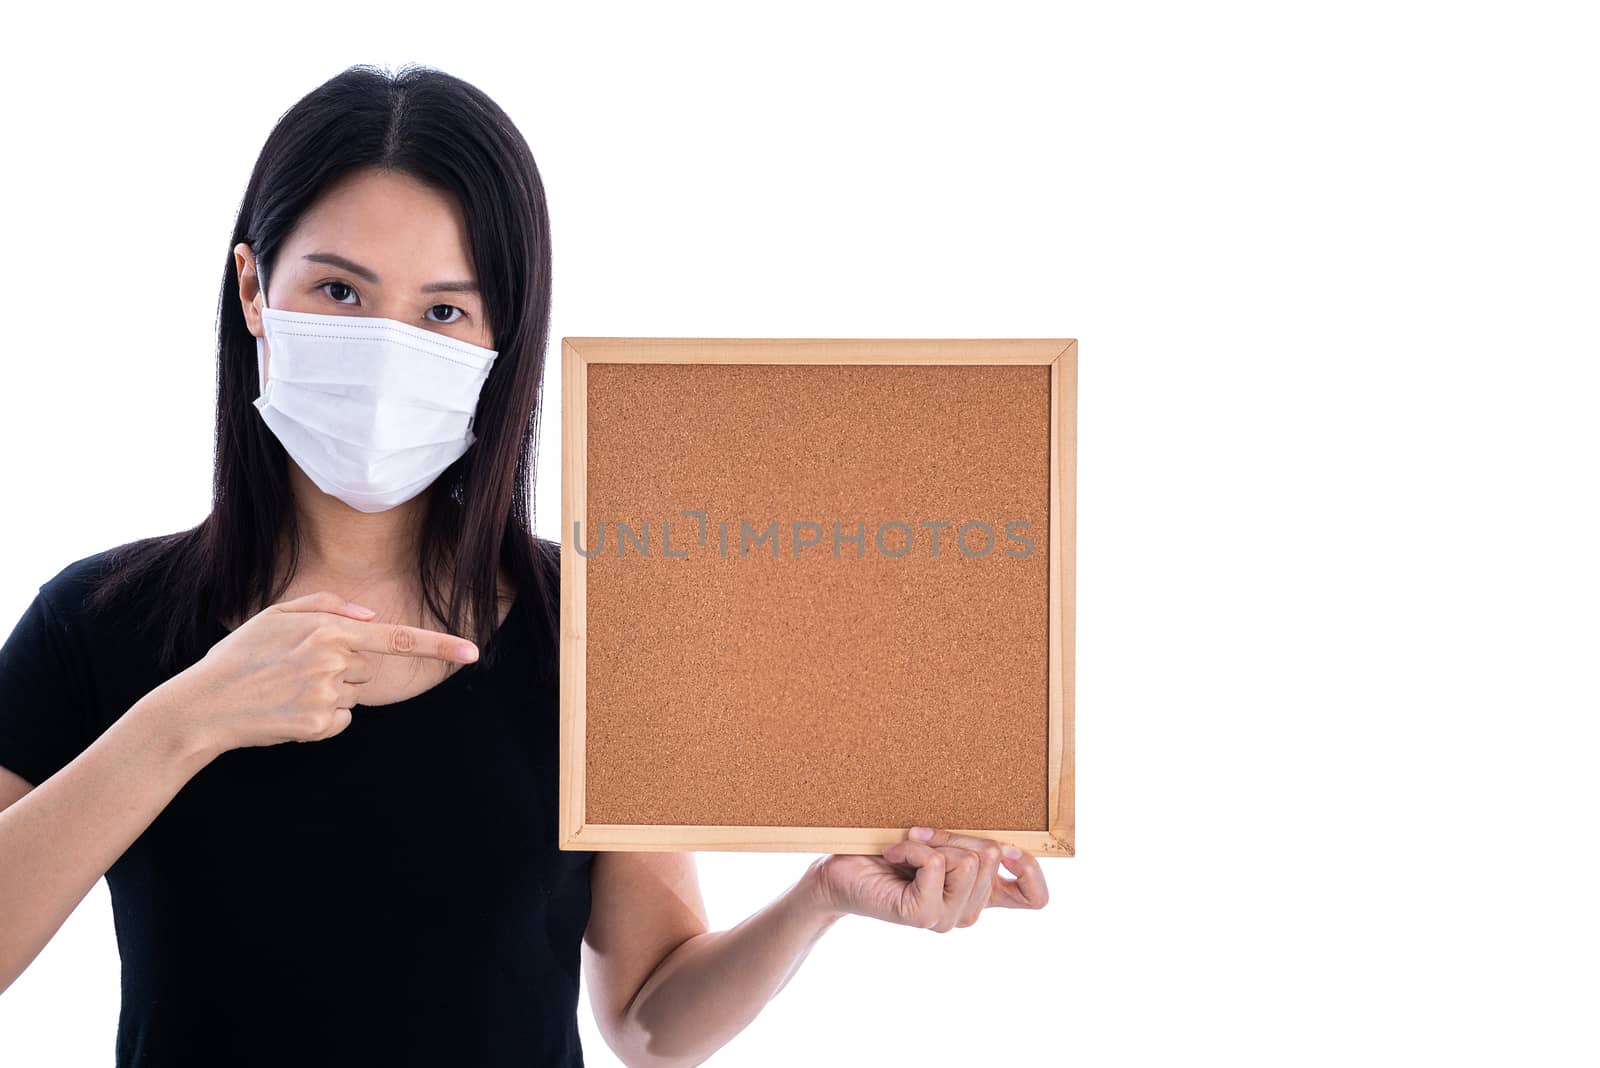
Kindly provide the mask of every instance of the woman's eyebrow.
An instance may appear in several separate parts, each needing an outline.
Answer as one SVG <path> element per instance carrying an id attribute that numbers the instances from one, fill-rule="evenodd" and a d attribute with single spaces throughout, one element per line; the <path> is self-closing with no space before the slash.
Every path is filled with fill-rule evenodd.
<path id="1" fill-rule="evenodd" d="M 303 260 L 327 264 L 349 272 L 375 284 L 381 284 L 381 280 L 375 272 L 335 253 L 325 252 L 314 252 L 304 255 Z"/>
<path id="2" fill-rule="evenodd" d="M 467 280 L 457 281 L 437 282 L 425 284 L 420 288 L 420 292 L 431 293 L 449 291 L 478 294 L 478 288 L 475 282 Z"/>
<path id="3" fill-rule="evenodd" d="M 338 254 L 329 252 L 314 252 L 303 255 L 303 259 L 307 261 L 327 264 L 349 272 L 375 284 L 381 284 L 381 280 L 375 272 Z M 454 292 L 478 293 L 478 285 L 473 281 L 467 280 L 428 283 L 420 287 L 421 293 Z"/>

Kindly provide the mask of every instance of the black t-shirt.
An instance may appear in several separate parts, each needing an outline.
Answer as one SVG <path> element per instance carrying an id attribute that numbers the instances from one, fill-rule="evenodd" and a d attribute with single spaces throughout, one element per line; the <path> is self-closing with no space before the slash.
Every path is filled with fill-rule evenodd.
<path id="1" fill-rule="evenodd" d="M 107 873 L 121 958 L 122 997 L 115 1064 L 183 1068 L 190 1066 L 582 1065 L 576 1018 L 580 945 L 589 917 L 592 852 L 557 849 L 558 690 L 553 669 L 541 685 L 534 676 L 535 659 L 555 650 L 518 650 L 493 662 L 463 665 L 427 692 L 391 705 L 354 708 L 352 724 L 331 739 L 229 750 L 195 775 Z M 75 560 L 42 586 L 0 650 L 0 764 L 38 785 L 78 755 L 123 712 L 162 681 L 153 650 L 117 619 L 90 615 L 83 600 L 107 553 Z M 532 592 L 521 593 L 489 644 L 524 647 L 534 642 Z"/>

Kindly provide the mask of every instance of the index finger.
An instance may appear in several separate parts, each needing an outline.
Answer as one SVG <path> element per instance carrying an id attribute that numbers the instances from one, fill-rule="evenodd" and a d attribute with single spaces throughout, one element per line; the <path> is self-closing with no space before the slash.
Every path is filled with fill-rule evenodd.
<path id="1" fill-rule="evenodd" d="M 395 655 L 430 658 L 466 663 L 477 660 L 478 650 L 474 643 L 456 635 L 398 623 L 363 621 L 333 615 L 333 622 L 345 636 L 352 649 Z"/>
<path id="2" fill-rule="evenodd" d="M 1011 880 L 995 872 L 990 906 L 1032 909 L 1042 908 L 1049 901 L 1043 873 L 1036 858 L 1024 849 L 1015 860 L 1005 855 L 1004 848 L 1000 848 L 1000 862 L 1018 877 Z M 964 847 L 983 853 L 990 847 L 999 847 L 1000 843 L 992 839 L 963 834 L 935 827 L 928 844 L 935 846 L 951 845 Z"/>

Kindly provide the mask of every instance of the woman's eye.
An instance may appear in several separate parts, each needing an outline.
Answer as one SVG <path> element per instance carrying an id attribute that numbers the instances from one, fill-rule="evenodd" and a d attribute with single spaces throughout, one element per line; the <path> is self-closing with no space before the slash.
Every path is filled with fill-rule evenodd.
<path id="1" fill-rule="evenodd" d="M 319 287 L 325 291 L 333 290 L 346 291 L 353 297 L 355 292 L 352 287 L 345 283 L 336 281 L 324 283 Z M 328 292 L 328 295 L 337 302 L 342 303 L 351 303 L 332 292 Z"/>
<path id="2" fill-rule="evenodd" d="M 346 283 L 338 281 L 325 282 L 319 286 L 329 297 L 339 303 L 346 304 L 359 303 L 354 288 Z M 450 304 L 438 304 L 430 307 L 427 312 L 449 316 L 454 313 L 453 317 L 443 318 L 430 318 L 430 321 L 440 324 L 450 324 L 468 316 L 464 310 Z"/>

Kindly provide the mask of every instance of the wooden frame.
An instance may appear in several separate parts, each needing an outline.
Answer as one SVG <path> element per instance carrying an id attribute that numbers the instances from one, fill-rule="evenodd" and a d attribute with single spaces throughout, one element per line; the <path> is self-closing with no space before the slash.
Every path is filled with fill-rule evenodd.
<path id="1" fill-rule="evenodd" d="M 572 518 L 587 515 L 587 366 L 592 363 L 877 364 L 1046 364 L 1050 365 L 1049 620 L 1047 829 L 948 829 L 1014 844 L 1038 856 L 1074 856 L 1075 614 L 1077 345 L 1075 339 L 789 339 L 568 337 L 562 339 L 562 531 L 572 530 Z M 567 850 L 670 851 L 715 850 L 875 853 L 904 837 L 905 828 L 849 828 L 594 824 L 585 822 L 587 643 L 586 560 L 564 536 L 561 543 L 559 846 Z"/>

